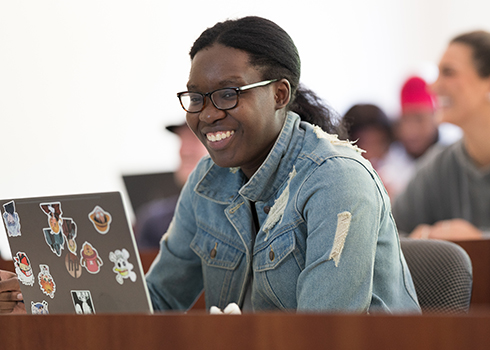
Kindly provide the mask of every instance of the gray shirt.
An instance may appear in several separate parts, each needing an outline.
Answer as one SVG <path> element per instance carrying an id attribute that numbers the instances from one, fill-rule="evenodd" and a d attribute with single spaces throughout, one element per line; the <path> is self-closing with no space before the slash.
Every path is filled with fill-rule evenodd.
<path id="1" fill-rule="evenodd" d="M 477 167 L 467 153 L 462 139 L 425 160 L 404 191 L 395 200 L 392 210 L 399 230 L 402 235 L 411 232 L 418 224 L 433 224 L 438 221 L 458 218 L 465 219 L 483 231 L 490 232 L 490 166 L 483 169 Z"/>

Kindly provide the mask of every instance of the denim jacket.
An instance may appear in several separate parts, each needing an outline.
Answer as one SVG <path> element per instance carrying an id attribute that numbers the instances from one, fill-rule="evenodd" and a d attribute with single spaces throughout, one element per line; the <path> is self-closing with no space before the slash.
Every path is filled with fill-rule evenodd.
<path id="1" fill-rule="evenodd" d="M 161 241 L 160 252 L 147 275 L 147 283 L 155 310 L 172 309 L 188 309 L 204 289 L 207 308 L 215 306 L 223 309 L 231 302 L 242 304 L 252 274 L 251 300 L 254 311 L 275 310 L 350 312 L 420 312 L 411 276 L 401 251 L 397 232 L 388 197 L 379 177 L 357 147 L 300 120 L 297 114 L 289 112 L 282 130 L 266 160 L 248 181 L 239 169 L 217 167 L 208 156 L 202 159 L 183 188 L 172 223 Z M 254 227 L 250 202 L 254 202 L 260 227 L 253 243 Z"/>

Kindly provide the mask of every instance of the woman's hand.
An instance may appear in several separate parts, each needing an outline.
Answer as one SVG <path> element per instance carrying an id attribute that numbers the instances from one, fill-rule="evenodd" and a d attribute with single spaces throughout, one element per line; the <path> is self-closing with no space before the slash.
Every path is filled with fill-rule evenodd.
<path id="1" fill-rule="evenodd" d="M 462 219 L 453 219 L 449 220 L 440 221 L 431 226 L 431 225 L 422 224 L 417 226 L 415 230 L 410 234 L 409 238 L 420 239 L 437 239 L 453 241 L 464 240 L 475 240 L 483 238 L 482 231 L 467 221 Z"/>
<path id="2" fill-rule="evenodd" d="M 26 312 L 25 305 L 24 305 L 19 283 L 16 274 L 8 271 L 0 270 L 0 314 L 5 314 L 9 313 L 18 314 L 25 314 Z"/>

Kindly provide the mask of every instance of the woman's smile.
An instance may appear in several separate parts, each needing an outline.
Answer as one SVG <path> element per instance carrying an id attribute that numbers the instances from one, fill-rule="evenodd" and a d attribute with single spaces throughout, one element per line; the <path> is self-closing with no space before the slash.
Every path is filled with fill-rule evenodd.
<path id="1" fill-rule="evenodd" d="M 209 152 L 224 150 L 231 142 L 235 133 L 234 130 L 228 130 L 224 131 L 209 132 L 205 133 L 206 140 L 205 145 Z"/>
<path id="2" fill-rule="evenodd" d="M 229 138 L 234 134 L 234 130 L 230 130 L 232 131 L 228 131 L 224 132 L 220 131 L 214 133 L 210 133 L 212 132 L 206 134 L 206 138 L 209 139 L 207 140 L 213 143 L 216 142 Z"/>

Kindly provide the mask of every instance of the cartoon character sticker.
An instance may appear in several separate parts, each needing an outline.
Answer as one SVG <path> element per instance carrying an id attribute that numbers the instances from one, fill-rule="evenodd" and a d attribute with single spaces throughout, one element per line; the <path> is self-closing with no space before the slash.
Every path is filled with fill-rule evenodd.
<path id="1" fill-rule="evenodd" d="M 53 203 L 41 203 L 40 205 L 41 209 L 45 212 L 48 217 L 49 228 L 44 228 L 43 230 L 46 242 L 50 247 L 53 253 L 55 253 L 59 257 L 61 256 L 61 252 L 64 248 L 64 236 L 62 233 L 62 227 L 63 221 L 62 217 L 61 202 L 55 202 Z"/>
<path id="2" fill-rule="evenodd" d="M 56 290 L 56 285 L 53 278 L 50 273 L 49 271 L 49 267 L 48 265 L 40 264 L 39 267 L 40 267 L 40 271 L 38 275 L 38 280 L 40 287 L 44 294 L 50 297 L 50 298 L 54 298 L 54 294 Z"/>
<path id="3" fill-rule="evenodd" d="M 47 302 L 43 300 L 42 302 L 35 302 L 31 301 L 31 314 L 41 315 L 44 314 L 49 314 L 48 305 L 48 303 Z"/>
<path id="4" fill-rule="evenodd" d="M 60 233 L 62 222 L 62 216 L 61 203 L 59 202 L 55 202 L 53 203 L 41 203 L 40 205 L 41 209 L 45 212 L 48 217 L 48 222 L 53 233 L 53 234 L 57 234 Z"/>
<path id="5" fill-rule="evenodd" d="M 135 272 L 131 270 L 135 267 L 128 261 L 130 255 L 128 251 L 124 248 L 121 250 L 115 250 L 114 252 L 110 252 L 109 258 L 114 264 L 113 270 L 116 274 L 116 279 L 118 283 L 122 285 L 125 279 L 129 278 L 132 282 L 136 281 L 137 276 Z"/>
<path id="6" fill-rule="evenodd" d="M 103 262 L 99 255 L 97 251 L 89 242 L 85 242 L 82 247 L 80 252 L 81 256 L 80 261 L 81 266 L 85 267 L 88 272 L 92 274 L 97 274 L 100 270 L 100 268 L 103 264 Z"/>
<path id="7" fill-rule="evenodd" d="M 69 218 L 63 218 L 62 223 L 62 232 L 64 235 L 66 239 L 67 245 L 68 250 L 73 254 L 76 255 L 77 253 L 77 245 L 75 239 L 77 235 L 77 226 L 73 219 Z"/>
<path id="8" fill-rule="evenodd" d="M 68 252 L 65 257 L 65 266 L 69 274 L 74 278 L 78 278 L 80 277 L 82 273 L 82 269 L 81 267 L 79 258 L 75 255 L 69 252 Z"/>
<path id="9" fill-rule="evenodd" d="M 100 206 L 95 206 L 93 210 L 89 213 L 88 217 L 92 222 L 95 228 L 98 232 L 102 234 L 106 234 L 109 231 L 112 218 L 110 214 L 102 209 Z"/>
<path id="10" fill-rule="evenodd" d="M 10 237 L 16 237 L 21 235 L 21 230 L 20 220 L 18 214 L 15 210 L 15 205 L 14 200 L 3 205 L 4 209 L 3 218 L 7 232 Z"/>
<path id="11" fill-rule="evenodd" d="M 71 294 L 76 314 L 95 314 L 95 311 L 90 291 L 86 290 L 71 290 Z"/>
<path id="12" fill-rule="evenodd" d="M 15 267 L 15 271 L 17 274 L 19 280 L 25 285 L 33 286 L 34 282 L 34 276 L 29 258 L 27 257 L 26 253 L 18 251 L 13 258 Z"/>

